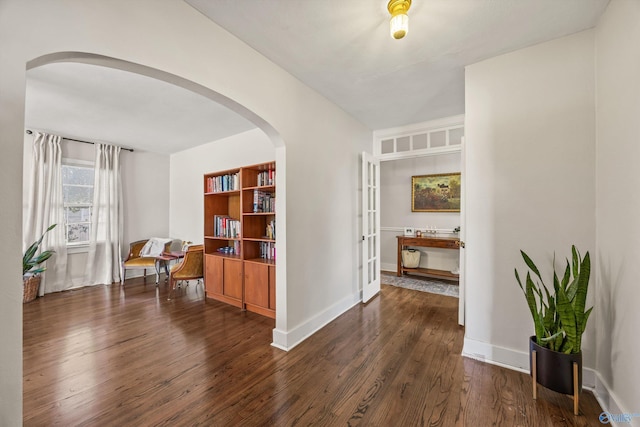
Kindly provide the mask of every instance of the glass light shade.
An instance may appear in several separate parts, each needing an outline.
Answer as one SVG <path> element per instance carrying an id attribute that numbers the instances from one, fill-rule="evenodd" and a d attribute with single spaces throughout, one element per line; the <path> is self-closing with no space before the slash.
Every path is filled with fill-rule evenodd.
<path id="1" fill-rule="evenodd" d="M 390 34 L 392 38 L 396 39 L 400 39 L 404 37 L 408 31 L 408 15 L 403 13 L 392 16 L 390 20 Z"/>

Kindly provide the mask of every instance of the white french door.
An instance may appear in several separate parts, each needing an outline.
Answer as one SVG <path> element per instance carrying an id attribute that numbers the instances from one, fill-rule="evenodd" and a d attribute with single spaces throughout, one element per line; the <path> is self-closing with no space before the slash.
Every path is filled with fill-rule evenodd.
<path id="1" fill-rule="evenodd" d="M 364 304 L 368 301 L 380 291 L 380 211 L 379 207 L 380 203 L 380 188 L 379 184 L 380 176 L 380 161 L 368 153 L 362 152 L 362 159 L 362 262 L 362 300 Z"/>

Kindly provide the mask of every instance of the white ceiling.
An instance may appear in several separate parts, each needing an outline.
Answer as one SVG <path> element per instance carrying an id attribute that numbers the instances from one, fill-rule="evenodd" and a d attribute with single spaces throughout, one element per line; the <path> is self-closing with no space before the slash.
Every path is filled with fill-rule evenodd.
<path id="1" fill-rule="evenodd" d="M 195 8 L 374 130 L 398 126 L 464 113 L 464 66 L 504 53 L 594 27 L 609 0 L 414 0 L 409 13 L 409 33 L 403 40 L 394 40 L 389 36 L 386 0 L 185 0 Z M 254 128 L 251 123 L 209 100 L 168 84 L 127 72 L 74 63 L 56 63 L 30 70 L 27 74 L 27 126 L 81 139 L 99 140 L 150 151 L 171 153 Z"/>
<path id="2" fill-rule="evenodd" d="M 165 82 L 130 72 L 93 65 L 77 63 L 52 63 L 29 70 L 27 76 L 25 123 L 29 129 L 46 131 L 70 138 L 115 144 L 140 150 L 169 154 L 255 128 L 253 124 L 227 108 L 200 95 Z"/>

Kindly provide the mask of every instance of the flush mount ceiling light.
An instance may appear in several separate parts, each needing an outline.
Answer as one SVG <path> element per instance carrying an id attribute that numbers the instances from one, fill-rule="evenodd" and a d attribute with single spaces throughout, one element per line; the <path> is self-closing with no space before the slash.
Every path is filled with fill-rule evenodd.
<path id="1" fill-rule="evenodd" d="M 407 13 L 411 5 L 411 0 L 390 0 L 387 6 L 388 11 L 391 15 L 390 24 L 390 35 L 395 39 L 400 39 L 404 37 L 408 31 L 408 17 Z"/>

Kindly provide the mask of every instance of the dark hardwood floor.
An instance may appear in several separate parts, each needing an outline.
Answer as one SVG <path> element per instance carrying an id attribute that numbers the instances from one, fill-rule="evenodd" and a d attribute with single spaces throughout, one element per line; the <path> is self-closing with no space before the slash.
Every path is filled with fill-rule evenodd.
<path id="1" fill-rule="evenodd" d="M 162 283 L 157 289 L 152 279 L 132 279 L 124 289 L 117 284 L 51 294 L 24 305 L 24 426 L 111 426 L 192 425 L 215 426 L 463 426 L 597 426 L 601 410 L 591 392 L 582 391 L 579 416 L 573 417 L 571 398 L 540 388 L 537 402 L 532 399 L 530 378 L 525 374 L 460 357 L 464 330 L 457 325 L 457 299 L 387 286 L 371 303 L 354 307 L 288 353 L 270 346 L 273 320 L 216 302 L 203 300 L 203 288 L 192 283 L 171 302 L 166 299 L 167 285 Z"/>

